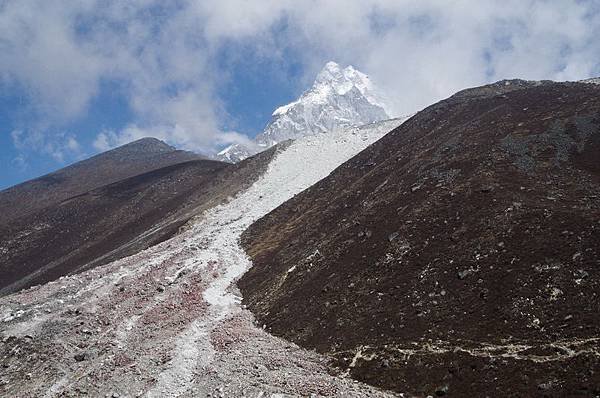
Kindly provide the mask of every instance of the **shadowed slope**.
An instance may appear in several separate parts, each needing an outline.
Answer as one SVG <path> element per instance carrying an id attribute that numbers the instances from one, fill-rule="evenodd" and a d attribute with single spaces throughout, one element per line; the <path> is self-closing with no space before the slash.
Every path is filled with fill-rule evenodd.
<path id="1" fill-rule="evenodd" d="M 241 239 L 255 266 L 238 282 L 246 302 L 268 331 L 319 351 L 330 353 L 337 365 L 354 377 L 382 387 L 422 394 L 469 396 L 597 395 L 600 391 L 600 355 L 597 349 L 600 335 L 600 263 L 600 86 L 572 83 L 528 82 L 515 80 L 464 91 L 421 112 L 346 163 L 324 179 L 252 225 Z"/>
<path id="2" fill-rule="evenodd" d="M 26 215 L 0 227 L 0 294 L 5 294 L 30 286 L 47 282 L 68 274 L 97 266 L 135 253 L 170 237 L 192 217 L 213 206 L 222 202 L 251 185 L 266 168 L 276 148 L 235 165 L 209 160 L 195 160 L 165 167 L 116 182 L 67 199 L 53 206 L 49 206 Z"/>
<path id="3" fill-rule="evenodd" d="M 69 198 L 117 181 L 163 167 L 170 165 L 192 160 L 203 159 L 200 155 L 190 152 L 178 150 L 155 138 L 145 138 L 138 140 L 71 165 L 57 171 L 12 187 L 0 192 L 0 225 L 5 224 L 13 220 L 46 207 L 49 207 Z"/>

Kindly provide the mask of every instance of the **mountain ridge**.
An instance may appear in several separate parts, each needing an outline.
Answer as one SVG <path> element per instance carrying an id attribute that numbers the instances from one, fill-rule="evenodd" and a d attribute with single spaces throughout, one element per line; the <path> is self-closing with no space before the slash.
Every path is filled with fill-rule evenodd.
<path id="1" fill-rule="evenodd" d="M 10 239 L 25 239 L 7 248 L 0 237 L 0 255 L 42 246 L 30 240 L 31 230 L 65 216 L 67 227 L 41 240 L 52 243 L 31 254 L 35 257 L 61 245 L 60 232 L 84 238 L 136 228 L 126 239 L 107 242 L 135 246 L 134 254 L 93 269 L 93 261 L 59 279 L 0 298 L 0 317 L 4 338 L 0 348 L 4 370 L 0 390 L 6 396 L 82 393 L 95 396 L 166 395 L 212 396 L 315 395 L 365 397 L 420 396 L 597 396 L 600 392 L 599 288 L 600 150 L 600 86 L 575 83 L 531 82 L 515 79 L 466 89 L 409 117 L 326 131 L 285 142 L 234 165 L 204 160 L 181 163 L 132 177 L 67 200 L 50 213 L 35 215 L 25 231 L 7 234 Z M 66 249 L 86 247 L 85 238 Z"/>
<path id="2" fill-rule="evenodd" d="M 117 181 L 139 174 L 186 161 L 204 159 L 206 158 L 191 152 L 179 150 L 155 138 L 146 137 L 88 158 L 67 166 L 61 169 L 5 189 L 0 192 L 0 225 L 5 224 L 17 218 L 38 210 L 55 205 L 69 198 Z M 26 208 L 22 203 L 27 203 Z"/>
<path id="3" fill-rule="evenodd" d="M 250 226 L 242 236 L 242 244 L 255 265 L 238 281 L 245 303 L 268 331 L 298 344 L 332 356 L 341 373 L 377 386 L 418 395 L 497 396 L 561 396 L 577 393 L 592 396 L 600 391 L 599 369 L 600 358 L 594 350 L 598 334 L 598 286 L 600 167 L 600 87 L 587 84 L 512 80 L 464 90 L 420 112 L 323 179 Z M 558 346 L 581 353 L 575 356 L 562 355 Z"/>
<path id="4" fill-rule="evenodd" d="M 203 158 L 190 152 L 180 151 L 157 139 L 149 137 L 132 142 L 61 169 L 40 180 L 48 184 L 40 186 L 37 180 L 17 186 L 10 191 L 25 211 L 11 207 L 9 200 L 0 204 L 7 211 L 0 225 L 0 295 L 4 295 L 38 284 L 42 284 L 60 277 L 96 267 L 140 251 L 171 237 L 192 218 L 205 209 L 219 204 L 254 182 L 271 158 L 284 144 L 235 165 Z M 97 173 L 90 182 L 90 173 Z M 33 193 L 37 202 L 28 197 Z M 105 178 L 97 178 L 104 171 Z"/>

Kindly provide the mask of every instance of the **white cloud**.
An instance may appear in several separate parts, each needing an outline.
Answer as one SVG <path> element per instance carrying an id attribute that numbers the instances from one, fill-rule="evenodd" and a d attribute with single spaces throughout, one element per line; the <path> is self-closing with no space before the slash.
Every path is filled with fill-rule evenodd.
<path id="1" fill-rule="evenodd" d="M 14 158 L 12 160 L 12 164 L 16 166 L 18 170 L 23 171 L 25 171 L 28 167 L 29 166 L 27 161 L 23 155 L 19 154 Z"/>
<path id="2" fill-rule="evenodd" d="M 370 74 L 374 81 L 387 88 L 397 114 L 410 113 L 465 87 L 509 77 L 573 80 L 600 73 L 600 20 L 595 1 L 493 0 L 440 2 L 435 0 L 370 0 L 360 1 L 224 0 L 217 2 L 194 0 L 167 2 L 156 0 L 89 0 L 81 1 L 9 0 L 0 4 L 0 82 L 15 83 L 27 90 L 36 121 L 15 141 L 29 139 L 40 150 L 59 158 L 69 151 L 80 150 L 76 135 L 72 141 L 51 132 L 86 113 L 103 80 L 120 82 L 136 117 L 121 131 L 104 131 L 95 138 L 94 147 L 101 150 L 144 136 L 152 135 L 188 149 L 210 152 L 227 143 L 248 141 L 246 136 L 223 128 L 229 117 L 223 110 L 219 89 L 230 74 L 218 68 L 218 52 L 226 46 L 237 45 L 250 51 L 265 62 L 283 66 L 292 62 L 302 64 L 307 72 L 302 81 L 309 81 L 324 62 L 330 59 L 354 65 Z M 241 57 L 230 62 L 244 63 Z M 289 61 L 289 53 L 298 57 Z"/>
<path id="3" fill-rule="evenodd" d="M 65 132 L 56 133 L 50 134 L 46 131 L 38 130 L 25 131 L 21 130 L 12 130 L 11 135 L 14 147 L 22 152 L 17 157 L 19 164 L 25 164 L 27 159 L 24 152 L 36 152 L 48 155 L 58 162 L 63 163 L 66 157 L 73 158 L 77 158 L 83 155 L 81 147 L 75 135 Z"/>
<path id="4" fill-rule="evenodd" d="M 106 151 L 112 148 L 113 146 L 112 142 L 116 139 L 113 132 L 109 131 L 102 131 L 97 135 L 92 144 L 94 148 L 100 151 Z"/>

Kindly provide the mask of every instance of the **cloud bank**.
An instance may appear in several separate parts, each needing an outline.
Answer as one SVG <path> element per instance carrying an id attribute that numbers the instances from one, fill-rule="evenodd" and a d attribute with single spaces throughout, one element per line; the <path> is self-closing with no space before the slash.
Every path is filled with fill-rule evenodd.
<path id="1" fill-rule="evenodd" d="M 292 62 L 301 65 L 302 76 L 289 76 L 307 83 L 328 59 L 353 65 L 368 73 L 375 82 L 387 89 L 392 108 L 397 115 L 411 113 L 462 88 L 505 78 L 576 80 L 600 74 L 600 8 L 597 1 L 555 0 L 456 1 L 409 0 L 304 0 L 222 0 L 218 2 L 199 0 L 158 1 L 154 0 L 84 0 L 75 2 L 70 0 L 0 0 L 0 89 L 24 92 L 27 118 L 21 129 L 1 134 L 11 134 L 16 148 L 28 146 L 59 159 L 80 152 L 79 132 L 64 133 L 64 127 L 88 112 L 93 101 L 105 87 L 117 87 L 126 97 L 131 116 L 127 126 L 97 131 L 94 146 L 99 151 L 151 134 L 183 148 L 209 153 L 228 143 L 248 141 L 246 135 L 225 128 L 230 117 L 224 110 L 224 83 L 233 76 L 220 60 L 224 48 L 240 48 L 261 61 L 284 67 Z M 240 56 L 229 61 L 242 66 L 249 61 Z"/>

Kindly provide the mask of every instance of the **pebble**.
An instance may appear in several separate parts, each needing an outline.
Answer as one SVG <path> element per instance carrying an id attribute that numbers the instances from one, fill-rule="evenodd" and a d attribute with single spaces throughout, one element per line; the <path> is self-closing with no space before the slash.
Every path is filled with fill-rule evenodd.
<path id="1" fill-rule="evenodd" d="M 78 353 L 74 355 L 74 359 L 78 362 L 84 361 L 86 358 L 86 354 L 84 353 Z"/>
<path id="2" fill-rule="evenodd" d="M 438 387 L 435 392 L 435 395 L 438 396 L 445 396 L 447 393 L 449 389 L 450 388 L 446 385 L 443 386 L 439 387 Z"/>
<path id="3" fill-rule="evenodd" d="M 466 270 L 458 271 L 457 276 L 458 274 L 459 279 L 463 280 L 464 279 L 470 275 L 474 272 L 472 269 L 464 269 Z"/>

